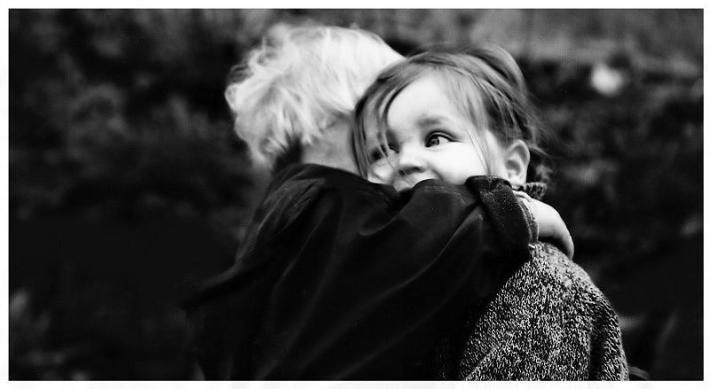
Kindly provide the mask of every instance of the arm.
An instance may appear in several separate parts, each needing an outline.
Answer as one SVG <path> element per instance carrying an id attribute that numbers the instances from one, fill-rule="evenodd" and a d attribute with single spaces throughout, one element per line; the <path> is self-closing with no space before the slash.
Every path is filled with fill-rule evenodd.
<path id="1" fill-rule="evenodd" d="M 527 231 L 522 214 L 508 184 L 502 180 L 481 177 L 468 181 L 465 187 L 453 186 L 431 180 L 421 183 L 405 196 L 397 199 L 390 206 L 369 202 L 364 207 L 352 202 L 353 188 L 346 188 L 336 198 L 341 207 L 330 213 L 308 212 L 306 225 L 324 227 L 309 230 L 311 237 L 330 236 L 329 244 L 318 244 L 320 251 L 332 254 L 317 270 L 302 270 L 299 274 L 322 274 L 311 281 L 316 293 L 300 304 L 308 306 L 308 312 L 297 312 L 303 319 L 285 315 L 275 316 L 274 321 L 281 323 L 302 323 L 306 330 L 293 341 L 293 350 L 281 363 L 292 357 L 298 360 L 287 376 L 328 377 L 335 379 L 423 379 L 432 377 L 431 365 L 426 358 L 439 336 L 461 321 L 468 308 L 475 309 L 490 299 L 510 275 L 529 259 Z M 339 220 L 334 224 L 327 221 L 331 215 Z M 302 280 L 294 280 L 294 285 L 302 285 Z M 284 302 L 288 289 L 283 289 Z M 332 199 L 324 197 L 321 204 Z"/>
<path id="2" fill-rule="evenodd" d="M 205 349 L 202 360 L 210 360 L 219 378 L 278 379 L 409 379 L 433 377 L 425 360 L 440 333 L 466 313 L 466 308 L 487 301 L 519 266 L 529 258 L 527 228 L 510 186 L 502 180 L 484 178 L 467 182 L 467 186 L 452 186 L 433 181 L 423 182 L 403 197 L 346 173 L 312 167 L 301 171 L 282 184 L 281 188 L 312 187 L 308 200 L 288 198 L 268 202 L 253 223 L 254 234 L 241 253 L 236 265 L 210 289 L 217 300 L 226 302 L 212 310 L 216 319 L 205 318 L 202 344 L 215 347 L 218 353 Z"/>
<path id="3" fill-rule="evenodd" d="M 564 222 L 559 214 L 554 208 L 543 202 L 532 198 L 524 192 L 515 190 L 515 194 L 518 199 L 520 205 L 529 222 L 529 226 L 532 239 L 531 242 L 535 242 L 539 239 L 548 240 L 556 243 L 567 256 L 572 260 L 574 253 L 574 244 L 570 233 Z"/>

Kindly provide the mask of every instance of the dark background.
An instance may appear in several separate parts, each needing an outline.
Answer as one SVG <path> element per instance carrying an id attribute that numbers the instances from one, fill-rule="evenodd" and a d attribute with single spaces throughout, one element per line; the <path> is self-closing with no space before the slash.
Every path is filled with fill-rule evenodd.
<path id="1" fill-rule="evenodd" d="M 495 42 L 512 52 L 525 72 L 544 122 L 558 138 L 547 146 L 557 163 L 547 201 L 558 209 L 576 240 L 576 258 L 610 299 L 620 315 L 626 351 L 636 375 L 659 379 L 702 379 L 703 203 L 703 17 L 702 10 L 326 10 L 10 10 L 10 263 L 10 379 L 186 379 L 196 377 L 189 356 L 183 315 L 175 303 L 183 285 L 229 265 L 266 178 L 250 169 L 243 144 L 234 137 L 223 93 L 229 69 L 276 23 L 310 21 L 371 29 L 404 54 L 425 44 Z"/>

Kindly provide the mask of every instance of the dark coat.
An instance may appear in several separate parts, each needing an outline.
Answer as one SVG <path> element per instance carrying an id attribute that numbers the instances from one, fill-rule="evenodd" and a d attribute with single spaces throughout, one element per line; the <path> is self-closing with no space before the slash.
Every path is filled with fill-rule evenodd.
<path id="1" fill-rule="evenodd" d="M 195 299 L 188 304 L 195 328 L 197 356 L 207 379 L 436 379 L 433 360 L 436 341 L 469 313 L 483 306 L 521 264 L 529 259 L 527 223 L 506 180 L 474 176 L 463 186 L 453 186 L 429 179 L 404 194 L 398 194 L 389 187 L 372 184 L 350 173 L 315 165 L 297 165 L 282 171 L 274 180 L 254 218 L 234 266 L 202 288 Z"/>

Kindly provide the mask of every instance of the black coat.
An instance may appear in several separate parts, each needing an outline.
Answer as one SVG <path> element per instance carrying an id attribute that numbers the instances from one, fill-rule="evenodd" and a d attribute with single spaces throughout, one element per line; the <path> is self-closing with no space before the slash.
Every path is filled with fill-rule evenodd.
<path id="1" fill-rule="evenodd" d="M 488 301 L 515 270 L 529 257 L 527 225 L 507 181 L 488 177 L 471 177 L 464 186 L 448 185 L 431 179 L 400 195 L 390 187 L 373 184 L 347 172 L 316 165 L 296 165 L 277 174 L 253 220 L 233 268 L 207 283 L 188 306 L 194 324 L 197 357 L 207 379 L 356 379 L 367 380 L 436 378 L 431 356 L 437 339 L 464 321 L 464 314 Z"/>

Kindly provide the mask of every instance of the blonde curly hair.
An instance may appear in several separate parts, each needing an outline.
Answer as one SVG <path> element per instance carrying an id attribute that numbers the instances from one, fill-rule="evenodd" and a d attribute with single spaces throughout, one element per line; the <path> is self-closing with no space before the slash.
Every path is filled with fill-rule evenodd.
<path id="1" fill-rule="evenodd" d="M 243 65 L 236 67 L 233 71 L 233 77 L 225 92 L 226 99 L 235 118 L 235 130 L 238 136 L 247 143 L 252 161 L 257 165 L 274 170 L 279 159 L 297 149 L 312 144 L 325 135 L 326 128 L 341 120 L 351 120 L 351 115 L 360 96 L 386 66 L 402 58 L 377 35 L 360 29 L 323 26 L 297 26 L 277 25 L 272 28 L 261 46 L 252 51 Z"/>

